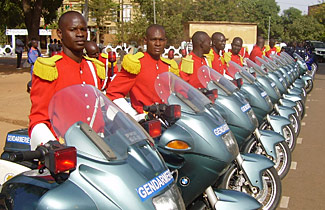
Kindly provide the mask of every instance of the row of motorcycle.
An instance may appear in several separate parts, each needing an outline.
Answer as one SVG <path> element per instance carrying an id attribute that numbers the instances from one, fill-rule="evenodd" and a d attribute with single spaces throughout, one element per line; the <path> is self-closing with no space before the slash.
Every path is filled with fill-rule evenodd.
<path id="1" fill-rule="evenodd" d="M 74 85 L 57 92 L 53 97 L 49 106 L 49 114 L 52 126 L 59 139 L 40 146 L 34 151 L 30 151 L 29 139 L 25 130 L 17 130 L 8 133 L 5 147 L 0 162 L 0 176 L 1 180 L 0 207 L 6 209 L 180 209 L 276 209 L 281 199 L 281 179 L 285 177 L 290 168 L 291 159 L 301 127 L 301 121 L 305 113 L 305 103 L 307 95 L 313 88 L 313 78 L 318 68 L 309 70 L 304 60 L 297 54 L 292 57 L 283 51 L 280 55 L 258 58 L 255 63 L 247 59 L 243 68 L 233 62 L 229 63 L 227 78 L 206 65 L 198 70 L 198 78 L 204 88 L 196 89 L 175 75 L 169 72 L 162 73 L 156 78 L 155 89 L 163 103 L 143 107 L 147 114 L 147 119 L 137 123 L 92 85 Z"/>

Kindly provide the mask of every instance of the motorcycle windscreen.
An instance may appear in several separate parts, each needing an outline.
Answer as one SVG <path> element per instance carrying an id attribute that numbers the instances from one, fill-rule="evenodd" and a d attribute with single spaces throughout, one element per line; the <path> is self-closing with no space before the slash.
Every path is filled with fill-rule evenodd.
<path id="1" fill-rule="evenodd" d="M 232 69 L 233 72 L 235 72 L 235 71 L 239 73 L 243 78 L 244 79 L 248 82 L 252 84 L 255 82 L 256 78 L 244 69 L 244 68 L 232 61 L 229 62 L 229 68 L 227 69 Z"/>
<path id="2" fill-rule="evenodd" d="M 304 62 L 304 60 L 299 54 L 295 53 L 293 53 L 293 55 L 294 57 L 302 62 Z"/>
<path id="3" fill-rule="evenodd" d="M 270 58 L 267 57 L 263 55 L 262 58 L 267 62 L 275 69 L 279 68 L 280 66 Z"/>
<path id="4" fill-rule="evenodd" d="M 267 68 L 267 70 L 272 72 L 276 71 L 276 68 L 263 59 L 259 57 L 256 57 L 256 64 L 260 66 L 262 69 L 263 67 Z"/>
<path id="5" fill-rule="evenodd" d="M 223 89 L 225 89 L 229 92 L 232 93 L 238 89 L 235 85 L 218 72 L 213 69 L 212 68 L 205 65 L 205 66 L 200 67 L 197 74 L 199 80 L 204 87 L 205 88 L 207 88 L 208 84 L 212 81 L 215 81 L 218 86 Z"/>
<path id="6" fill-rule="evenodd" d="M 63 139 L 66 144 L 69 145 L 69 138 L 64 139 L 67 131 L 71 127 L 77 122 L 82 122 L 87 124 L 94 130 L 104 143 L 108 145 L 113 151 L 118 159 L 124 159 L 128 156 L 127 151 L 129 146 L 145 139 L 147 139 L 147 137 L 139 127 L 132 121 L 111 101 L 96 88 L 90 85 L 74 85 L 65 88 L 59 91 L 53 96 L 49 105 L 49 115 L 52 127 L 58 139 Z M 77 150 L 87 154 L 91 153 L 90 152 L 87 147 L 78 144 L 74 146 L 78 149 Z M 101 158 L 102 154 L 89 154 Z"/>
<path id="7" fill-rule="evenodd" d="M 165 72 L 158 75 L 155 82 L 155 88 L 156 92 L 163 102 L 170 105 L 171 100 L 169 99 L 175 96 L 185 105 L 181 107 L 182 111 L 189 111 L 185 108 L 189 108 L 195 113 L 204 111 L 206 105 L 212 102 L 202 93 L 183 80 L 179 77 L 172 73 L 168 72 Z"/>
<path id="8" fill-rule="evenodd" d="M 280 55 L 285 57 L 290 61 L 292 62 L 290 63 L 294 63 L 295 61 L 289 54 L 285 52 L 281 52 Z"/>
<path id="9" fill-rule="evenodd" d="M 255 70 L 258 74 L 262 76 L 266 76 L 267 74 L 268 73 L 264 70 L 258 65 L 251 60 L 247 58 L 246 60 L 247 66 L 254 69 L 254 72 Z"/>

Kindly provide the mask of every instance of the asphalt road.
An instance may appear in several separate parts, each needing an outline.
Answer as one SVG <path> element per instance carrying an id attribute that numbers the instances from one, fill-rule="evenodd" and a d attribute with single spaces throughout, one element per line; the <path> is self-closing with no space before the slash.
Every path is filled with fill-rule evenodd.
<path id="1" fill-rule="evenodd" d="M 325 117 L 325 64 L 321 63 L 314 82 L 314 88 L 307 98 L 306 107 L 306 115 L 302 122 L 302 127 L 301 132 L 298 138 L 298 143 L 292 155 L 292 168 L 286 177 L 281 181 L 283 186 L 281 203 L 278 209 L 304 210 L 307 209 L 325 209 L 325 189 L 325 183 L 322 182 L 323 172 L 325 175 L 325 169 L 323 166 L 325 158 L 323 156 L 325 153 L 325 140 L 324 136 L 325 128 L 323 120 Z M 0 153 L 2 150 L 7 132 L 15 129 L 27 127 L 28 123 L 28 116 L 30 108 L 29 96 L 26 92 L 26 84 L 30 78 L 28 67 L 21 70 L 15 70 L 15 59 L 8 59 L 0 58 Z"/>
<path id="2" fill-rule="evenodd" d="M 308 94 L 306 105 L 306 114 L 302 121 L 302 128 L 298 139 L 298 143 L 292 155 L 292 160 L 291 169 L 286 177 L 282 181 L 282 186 L 283 186 L 281 203 L 278 209 L 302 210 L 309 209 L 316 210 L 325 209 L 325 184 L 322 178 L 325 172 L 324 163 L 325 159 L 323 155 L 325 155 L 325 137 L 324 139 L 325 127 L 324 125 L 325 113 L 325 63 L 320 64 L 314 82 L 314 87 L 310 94 Z"/>

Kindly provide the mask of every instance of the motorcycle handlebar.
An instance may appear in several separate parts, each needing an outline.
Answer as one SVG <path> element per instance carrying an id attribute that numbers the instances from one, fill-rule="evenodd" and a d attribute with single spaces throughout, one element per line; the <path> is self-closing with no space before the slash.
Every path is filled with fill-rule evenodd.
<path id="1" fill-rule="evenodd" d="M 29 151 L 17 152 L 10 154 L 10 158 L 9 156 L 10 161 L 16 162 L 21 161 L 27 161 L 35 159 L 41 159 L 43 155 L 43 152 L 42 152 L 38 150 L 34 151 Z"/>

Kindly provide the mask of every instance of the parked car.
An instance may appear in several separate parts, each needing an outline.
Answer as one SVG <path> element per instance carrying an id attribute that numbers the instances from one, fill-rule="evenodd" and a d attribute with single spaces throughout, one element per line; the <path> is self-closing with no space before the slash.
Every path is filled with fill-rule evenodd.
<path id="1" fill-rule="evenodd" d="M 314 52 L 317 57 L 318 61 L 319 62 L 324 62 L 325 58 L 325 43 L 324 43 L 320 41 L 306 41 L 306 43 L 310 45 L 313 49 L 314 47 L 313 54 Z"/>

